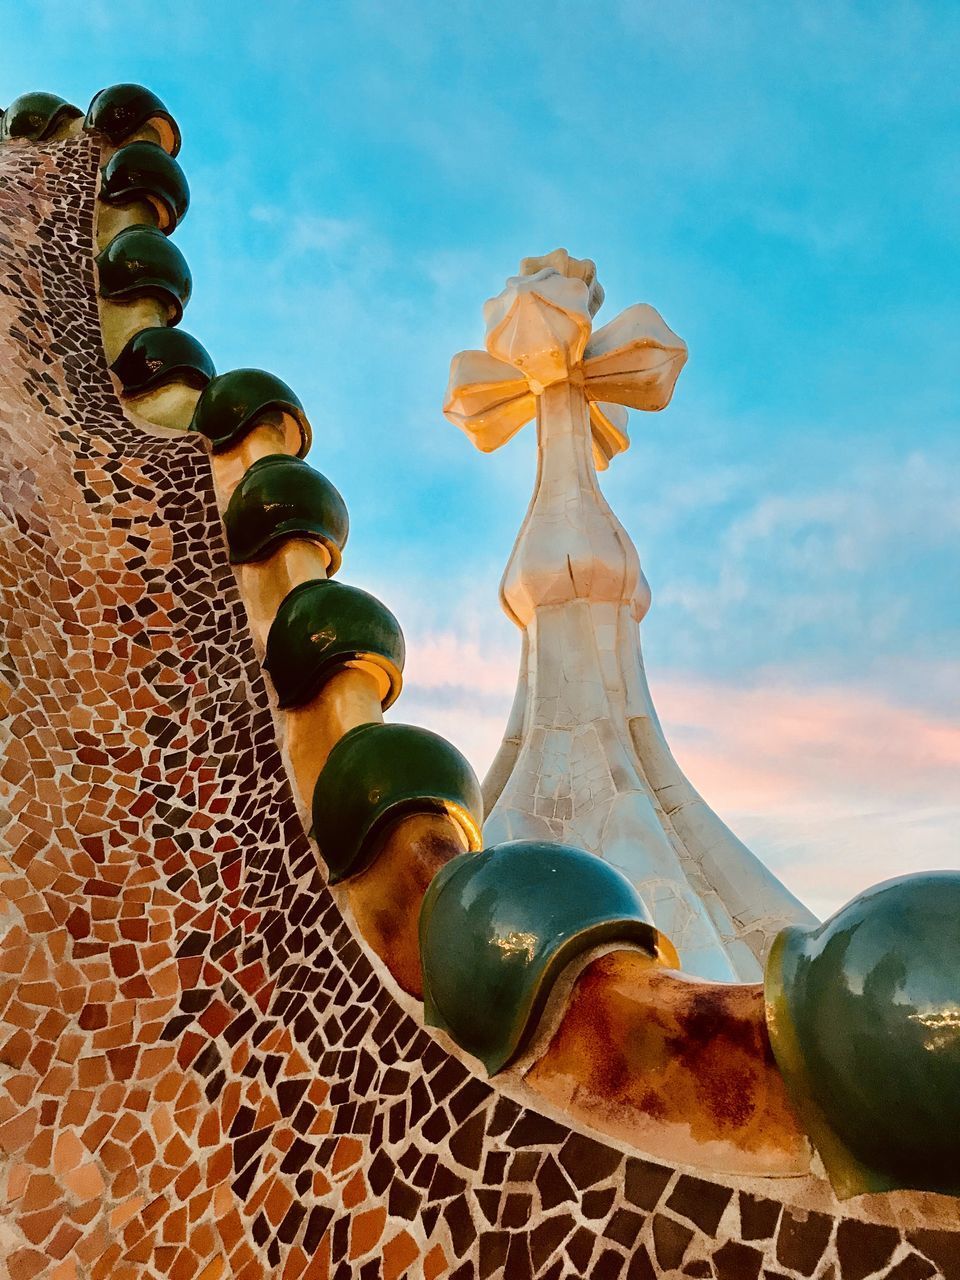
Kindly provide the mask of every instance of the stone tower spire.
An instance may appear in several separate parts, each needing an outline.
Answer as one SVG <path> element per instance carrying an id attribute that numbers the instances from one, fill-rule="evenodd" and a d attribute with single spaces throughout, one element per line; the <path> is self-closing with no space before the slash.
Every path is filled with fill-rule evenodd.
<path id="1" fill-rule="evenodd" d="M 811 922 L 814 918 L 713 813 L 684 776 L 666 744 L 646 683 L 637 625 L 650 607 L 650 592 L 634 545 L 600 491 L 596 470 L 628 446 L 625 407 L 654 411 L 666 407 L 688 351 L 651 306 L 636 304 L 594 332 L 591 323 L 604 298 L 593 264 L 560 251 L 524 260 L 501 294 L 485 304 L 486 351 L 464 351 L 453 359 L 444 413 L 485 452 L 499 447 L 535 416 L 538 430 L 538 467 L 534 494 L 501 582 L 501 603 L 524 637 L 517 693 L 503 742 L 484 785 L 488 816 L 483 835 L 488 844 L 521 837 L 576 844 L 616 864 L 639 888 L 658 928 L 672 939 L 688 972 L 721 980 L 755 980 L 774 935 L 786 924 Z"/>

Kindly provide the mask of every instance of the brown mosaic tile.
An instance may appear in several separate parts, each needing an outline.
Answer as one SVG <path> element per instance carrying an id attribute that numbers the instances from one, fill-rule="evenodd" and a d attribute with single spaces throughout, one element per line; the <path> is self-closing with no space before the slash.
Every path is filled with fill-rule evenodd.
<path id="1" fill-rule="evenodd" d="M 710 1236 L 716 1232 L 725 1209 L 733 1194 L 731 1189 L 683 1174 L 678 1180 L 666 1203 L 675 1213 L 694 1223 Z"/>
<path id="2" fill-rule="evenodd" d="M 848 1220 L 838 1223 L 836 1238 L 837 1257 L 844 1280 L 860 1280 L 881 1270 L 884 1264 L 890 1261 L 900 1245 L 900 1233 L 892 1228 L 886 1228 L 876 1224 Z"/>
<path id="3" fill-rule="evenodd" d="M 733 1241 L 728 1239 L 712 1256 L 713 1273 L 718 1280 L 755 1280 L 759 1276 L 763 1261 L 763 1252 L 757 1248 Z"/>
<path id="4" fill-rule="evenodd" d="M 682 1262 L 688 1246 L 694 1235 L 692 1230 L 670 1217 L 657 1213 L 653 1219 L 653 1240 L 656 1259 L 659 1265 L 666 1270 L 679 1267 Z"/>
<path id="5" fill-rule="evenodd" d="M 920 1230 L 909 1233 L 909 1241 L 917 1251 L 930 1260 L 948 1280 L 960 1280 L 960 1233 L 940 1230 Z"/>
<path id="6" fill-rule="evenodd" d="M 740 1228 L 741 1236 L 744 1241 L 758 1241 L 770 1239 L 774 1234 L 781 1214 L 782 1206 L 775 1201 L 745 1192 L 739 1192 Z"/>
<path id="7" fill-rule="evenodd" d="M 786 1209 L 781 1219 L 777 1240 L 777 1261 L 804 1276 L 812 1276 L 817 1269 L 829 1241 L 833 1225 L 829 1217 L 819 1213 L 799 1214 Z"/>
<path id="8" fill-rule="evenodd" d="M 891 1269 L 887 1273 L 887 1280 L 928 1280 L 935 1275 L 936 1269 L 933 1263 L 913 1251 L 905 1256 Z"/>

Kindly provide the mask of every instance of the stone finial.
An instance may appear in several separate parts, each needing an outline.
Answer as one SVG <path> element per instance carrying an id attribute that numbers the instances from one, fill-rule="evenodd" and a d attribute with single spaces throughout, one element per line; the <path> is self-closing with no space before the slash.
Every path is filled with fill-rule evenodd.
<path id="1" fill-rule="evenodd" d="M 483 785 L 488 812 L 483 835 L 488 846 L 516 840 L 576 846 L 620 869 L 634 885 L 659 932 L 672 941 L 687 972 L 716 981 L 756 978 L 770 938 L 785 923 L 810 923 L 813 919 L 712 813 L 679 770 L 656 721 L 644 671 L 637 628 L 650 606 L 650 593 L 636 549 L 602 493 L 595 471 L 627 446 L 627 408 L 656 411 L 667 406 L 687 354 L 685 345 L 650 305 L 633 305 L 597 330 L 592 321 L 602 299 L 594 264 L 561 251 L 526 259 L 499 295 L 485 304 L 486 347 L 454 356 L 444 411 L 483 451 L 497 449 L 536 415 L 539 459 L 534 494 L 504 573 L 499 594 L 505 611 L 524 633 L 517 695 L 500 750 Z"/>
<path id="2" fill-rule="evenodd" d="M 591 316 L 595 315 L 604 301 L 604 292 L 597 278 L 595 263 L 590 259 L 573 259 L 566 249 L 560 248 L 546 255 L 525 258 L 520 261 L 519 275 L 533 275 L 544 269 L 556 270 L 562 275 L 583 280 L 588 287 L 589 297 L 588 305 Z"/>
<path id="3" fill-rule="evenodd" d="M 594 465 L 603 470 L 611 457 L 629 447 L 624 406 L 654 411 L 666 407 L 687 354 L 686 346 L 652 307 L 640 304 L 629 308 L 607 325 L 592 333 L 592 319 L 604 299 L 592 260 L 572 258 L 564 248 L 547 255 L 522 259 L 519 275 L 509 278 L 502 293 L 485 303 L 486 351 L 463 351 L 453 358 L 443 412 L 485 452 L 502 446 L 537 413 L 537 400 L 546 388 L 565 381 L 581 386 L 589 406 Z"/>

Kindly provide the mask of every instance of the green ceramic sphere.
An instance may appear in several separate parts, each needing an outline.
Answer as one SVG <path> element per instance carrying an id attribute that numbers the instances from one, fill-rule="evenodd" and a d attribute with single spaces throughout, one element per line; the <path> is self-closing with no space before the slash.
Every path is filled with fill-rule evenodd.
<path id="1" fill-rule="evenodd" d="M 633 885 L 613 865 L 581 849 L 554 843 L 516 840 L 451 860 L 433 879 L 424 898 L 419 921 L 425 1021 L 446 1031 L 461 1047 L 484 1063 L 489 1075 L 502 1070 L 522 1052 L 537 1025 L 555 981 L 571 960 L 594 946 L 610 942 L 639 945 L 653 956 L 657 954 L 657 933 L 644 904 Z"/>
<path id="2" fill-rule="evenodd" d="M 93 97 L 83 125 L 86 130 L 94 130 L 104 134 L 113 145 L 118 146 L 150 121 L 161 121 L 167 124 L 170 134 L 169 153 L 174 156 L 179 153 L 181 142 L 180 131 L 175 121 L 157 95 L 142 85 L 123 82 L 103 89 Z"/>
<path id="3" fill-rule="evenodd" d="M 374 861 L 388 831 L 397 819 L 416 813 L 446 813 L 462 828 L 469 848 L 480 848 L 483 807 L 480 785 L 469 763 L 452 745 L 435 733 L 414 725 L 377 723 L 358 726 L 346 734 L 333 748 L 315 786 L 313 801 L 313 832 L 329 871 L 331 884 L 362 872 Z"/>
<path id="4" fill-rule="evenodd" d="M 316 580 L 296 586 L 283 600 L 268 634 L 265 667 L 272 679 L 281 709 L 300 706 L 314 698 L 334 673 L 361 661 L 385 673 L 389 690 L 381 702 L 385 710 L 397 699 L 401 688 L 405 649 L 402 632 L 396 618 L 379 600 L 358 588 L 326 580 Z"/>
<path id="5" fill-rule="evenodd" d="M 168 304 L 174 314 L 171 323 L 178 324 L 191 291 L 192 278 L 185 260 L 177 247 L 156 227 L 134 225 L 121 230 L 96 258 L 99 274 L 99 289 L 101 297 L 111 300 L 127 300 L 146 295 L 155 295 Z"/>
<path id="6" fill-rule="evenodd" d="M 215 376 L 215 369 L 211 358 L 199 341 L 181 329 L 162 327 L 151 327 L 140 331 L 131 338 L 110 367 L 120 380 L 125 394 L 129 396 L 140 395 L 175 381 L 201 389 Z"/>
<path id="7" fill-rule="evenodd" d="M 301 443 L 298 454 L 301 458 L 310 448 L 311 432 L 302 404 L 290 387 L 275 375 L 260 369 L 244 368 L 230 371 L 217 377 L 207 388 L 197 405 L 190 429 L 204 434 L 211 442 L 214 452 L 220 452 L 238 445 L 247 433 L 266 415 L 279 412 L 290 413 L 300 425 Z"/>
<path id="8" fill-rule="evenodd" d="M 349 530 L 348 512 L 341 495 L 329 480 L 301 459 L 283 454 L 275 454 L 256 460 L 246 472 L 232 495 L 224 517 L 232 563 L 249 563 L 269 556 L 282 540 L 293 537 L 307 538 L 321 543 L 330 555 L 329 577 L 338 571 Z"/>
<path id="9" fill-rule="evenodd" d="M 0 118 L 0 142 L 16 138 L 25 138 L 35 141 L 42 141 L 50 137 L 64 121 L 78 118 L 83 114 L 80 110 L 57 95 L 44 92 L 31 92 L 22 95 L 12 101 Z"/>
<path id="10" fill-rule="evenodd" d="M 136 141 L 116 150 L 102 169 L 99 199 L 113 205 L 122 205 L 133 201 L 151 199 L 157 202 L 163 211 L 160 229 L 168 235 L 184 217 L 189 203 L 189 189 L 183 172 L 177 161 L 158 146 L 150 142 Z"/>
<path id="11" fill-rule="evenodd" d="M 960 873 L 943 871 L 913 875 L 882 883 L 859 896 L 817 928 L 790 927 L 777 936 L 768 961 L 765 981 L 770 1039 L 793 1101 L 815 1143 L 840 1196 L 898 1189 L 918 1189 L 960 1195 Z"/>

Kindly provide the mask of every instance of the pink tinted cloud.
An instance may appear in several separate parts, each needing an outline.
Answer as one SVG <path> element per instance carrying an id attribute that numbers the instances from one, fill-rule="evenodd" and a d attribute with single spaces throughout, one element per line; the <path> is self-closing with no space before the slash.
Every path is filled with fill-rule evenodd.
<path id="1" fill-rule="evenodd" d="M 897 798 L 920 805 L 948 798 L 960 804 L 960 723 L 896 702 L 880 691 L 836 686 L 794 687 L 779 683 L 746 688 L 685 676 L 669 675 L 656 682 L 655 698 L 674 750 L 701 790 L 729 808 L 766 811 L 822 804 L 826 799 L 864 805 L 889 802 Z"/>
<path id="2" fill-rule="evenodd" d="M 826 915 L 868 885 L 909 871 L 960 866 L 960 722 L 891 695 L 892 673 L 883 687 L 803 684 L 783 674 L 766 674 L 750 687 L 667 670 L 651 678 L 654 701 L 672 749 L 695 786 L 730 825 L 818 914 Z M 411 638 L 402 706 L 406 717 L 432 727 L 462 748 L 482 776 L 499 745 L 515 687 L 519 647 L 493 646 L 446 631 Z M 940 666 L 937 685 L 960 689 L 960 666 Z"/>
<path id="3" fill-rule="evenodd" d="M 929 711 L 895 702 L 885 691 L 832 686 L 802 687 L 776 682 L 745 688 L 670 674 L 655 683 L 654 694 L 669 741 L 692 782 L 744 841 L 817 913 L 825 916 L 871 884 L 908 872 L 960 866 L 960 723 Z"/>
<path id="4" fill-rule="evenodd" d="M 516 683 L 520 650 L 519 635 L 515 649 L 490 646 L 446 630 L 416 637 L 409 644 L 404 680 L 412 687 L 420 687 L 434 690 L 448 688 L 505 698 L 509 705 Z"/>

